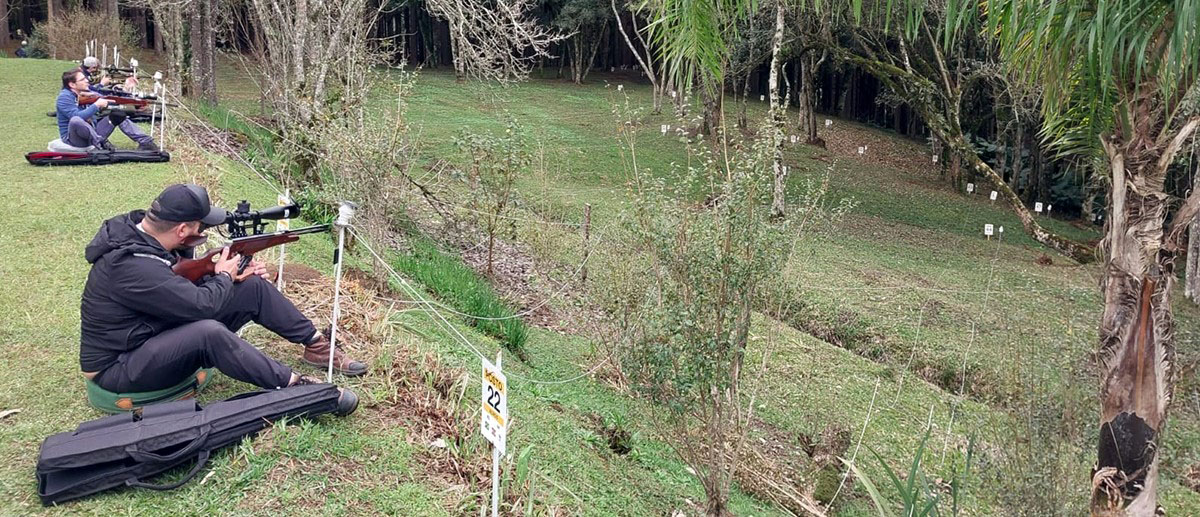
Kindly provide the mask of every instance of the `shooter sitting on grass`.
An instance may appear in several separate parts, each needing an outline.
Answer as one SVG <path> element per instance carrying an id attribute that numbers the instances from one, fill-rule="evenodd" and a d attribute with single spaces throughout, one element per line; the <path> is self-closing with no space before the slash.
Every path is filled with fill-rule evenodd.
<path id="1" fill-rule="evenodd" d="M 192 246 L 208 228 L 225 222 L 226 210 L 211 206 L 206 190 L 199 186 L 178 184 L 167 187 L 146 211 L 138 210 L 106 220 L 85 251 L 85 257 L 92 265 L 82 296 L 80 365 L 85 377 L 110 392 L 147 392 L 175 386 L 201 368 L 214 367 L 235 379 L 268 389 L 322 382 L 296 373 L 238 336 L 236 331 L 251 320 L 294 343 L 304 345 L 302 362 L 325 367 L 330 356 L 331 341 L 266 279 L 266 266 L 253 261 L 239 273 L 240 255 L 230 256 L 226 247 L 215 264 L 215 273 L 194 284 L 171 269 L 180 258 L 193 258 Z M 340 348 L 333 353 L 333 368 L 349 376 L 366 374 L 366 365 L 348 358 Z M 357 405 L 357 395 L 342 389 L 338 414 L 349 414 Z"/>
<path id="2" fill-rule="evenodd" d="M 108 140 L 115 128 L 119 128 L 125 135 L 138 144 L 138 151 L 159 151 L 153 139 L 127 118 L 126 111 L 114 110 L 98 121 L 95 120 L 98 111 L 109 106 L 110 102 L 105 99 L 100 99 L 82 109 L 79 103 L 80 95 L 90 91 L 90 84 L 85 73 L 77 68 L 63 73 L 62 80 L 62 88 L 56 100 L 56 116 L 62 142 L 73 147 L 85 148 L 92 146 L 110 151 L 116 150 Z"/>

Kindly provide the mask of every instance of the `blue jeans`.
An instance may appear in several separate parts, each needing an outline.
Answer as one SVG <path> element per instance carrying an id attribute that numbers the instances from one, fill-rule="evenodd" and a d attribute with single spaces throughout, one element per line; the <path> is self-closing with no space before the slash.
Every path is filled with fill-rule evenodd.
<path id="1" fill-rule="evenodd" d="M 64 143 L 76 147 L 98 146 L 102 142 L 108 139 L 117 126 L 122 132 L 140 146 L 145 145 L 153 145 L 153 139 L 142 131 L 137 125 L 126 119 L 116 126 L 107 116 L 98 121 L 94 127 L 85 120 L 77 116 L 71 118 L 69 122 L 67 137 Z"/>

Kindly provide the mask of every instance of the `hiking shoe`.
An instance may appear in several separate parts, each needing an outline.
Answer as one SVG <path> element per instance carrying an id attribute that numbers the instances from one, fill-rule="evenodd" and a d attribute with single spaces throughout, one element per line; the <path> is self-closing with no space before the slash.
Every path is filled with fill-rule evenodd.
<path id="1" fill-rule="evenodd" d="M 359 399 L 353 391 L 347 388 L 342 388 L 338 388 L 340 394 L 337 403 L 337 408 L 334 413 L 337 416 L 342 417 L 347 416 L 354 412 L 358 405 Z M 291 384 L 290 386 L 314 385 L 327 384 L 322 380 L 311 376 L 303 375 L 299 375 L 295 383 Z"/>
<path id="2" fill-rule="evenodd" d="M 306 346 L 302 355 L 302 361 L 306 364 L 321 368 L 328 368 L 330 345 L 327 332 L 323 332 L 318 340 Z M 334 351 L 333 366 L 334 370 L 347 376 L 360 376 L 367 373 L 367 367 L 364 363 L 348 358 L 342 348 L 338 347 Z"/>
<path id="3" fill-rule="evenodd" d="M 117 149 L 106 139 L 98 142 L 95 146 L 105 151 L 113 152 Z"/>
<path id="4" fill-rule="evenodd" d="M 144 143 L 140 143 L 137 148 L 138 151 L 146 151 L 159 152 L 160 148 L 152 142 L 148 142 Z"/>

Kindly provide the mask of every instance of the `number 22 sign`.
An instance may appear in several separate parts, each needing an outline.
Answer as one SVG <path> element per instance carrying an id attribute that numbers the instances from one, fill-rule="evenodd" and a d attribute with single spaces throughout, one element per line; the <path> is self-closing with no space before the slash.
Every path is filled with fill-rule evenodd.
<path id="1" fill-rule="evenodd" d="M 503 454 L 505 450 L 507 426 L 508 425 L 507 384 L 506 379 L 499 367 L 482 358 L 481 413 L 481 434 Z"/>

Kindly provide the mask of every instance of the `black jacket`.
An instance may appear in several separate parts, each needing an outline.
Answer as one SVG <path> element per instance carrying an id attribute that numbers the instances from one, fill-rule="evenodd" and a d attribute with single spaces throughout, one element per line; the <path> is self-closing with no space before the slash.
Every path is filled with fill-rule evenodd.
<path id="1" fill-rule="evenodd" d="M 196 285 L 172 272 L 171 267 L 181 256 L 192 257 L 191 248 L 177 253 L 167 251 L 152 237 L 135 227 L 144 218 L 144 211 L 138 210 L 106 220 L 85 251 L 85 257 L 92 266 L 82 295 L 80 364 L 84 372 L 100 371 L 113 364 L 121 353 L 137 348 L 152 336 L 185 323 L 212 318 L 231 296 L 233 281 L 226 275 L 209 276 Z"/>

